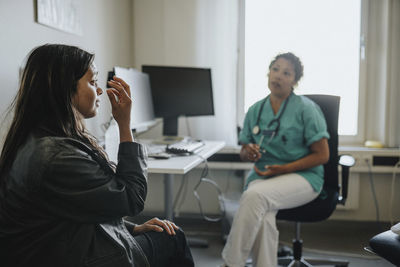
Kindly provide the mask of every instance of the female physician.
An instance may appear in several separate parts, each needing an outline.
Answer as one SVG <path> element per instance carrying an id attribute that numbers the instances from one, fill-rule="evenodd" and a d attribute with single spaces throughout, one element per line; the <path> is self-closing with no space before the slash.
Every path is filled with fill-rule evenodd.
<path id="1" fill-rule="evenodd" d="M 182 231 L 172 222 L 155 218 L 141 225 L 134 225 L 124 220 L 123 216 L 133 216 L 142 211 L 147 192 L 147 155 L 142 145 L 133 141 L 130 125 L 131 99 L 129 86 L 121 79 L 115 77 L 108 84 L 107 93 L 111 102 L 112 113 L 119 127 L 120 141 L 117 165 L 110 163 L 104 151 L 87 131 L 83 119 L 95 117 L 103 90 L 97 86 L 97 70 L 93 63 L 94 55 L 73 46 L 61 45 L 44 45 L 34 49 L 28 57 L 16 99 L 14 116 L 3 147 L 0 160 L 0 267 L 47 266 L 77 267 L 82 266 L 122 267 L 165 266 L 194 266 L 191 254 Z"/>
<path id="2" fill-rule="evenodd" d="M 329 136 L 323 114 L 318 106 L 306 97 L 296 95 L 292 90 L 303 75 L 303 67 L 298 57 L 291 53 L 278 54 L 269 66 L 268 83 L 270 94 L 250 107 L 245 118 L 244 125 L 239 138 L 242 145 L 240 156 L 242 160 L 254 162 L 254 168 L 248 175 L 244 192 L 240 200 L 240 206 L 235 216 L 232 227 L 222 254 L 226 266 L 235 267 L 243 267 L 251 252 L 255 266 L 277 266 L 278 233 L 275 216 L 280 209 L 287 209 L 302 205 L 316 198 L 322 189 L 324 172 L 322 164 L 326 163 L 329 158 L 329 149 L 327 141 Z"/>

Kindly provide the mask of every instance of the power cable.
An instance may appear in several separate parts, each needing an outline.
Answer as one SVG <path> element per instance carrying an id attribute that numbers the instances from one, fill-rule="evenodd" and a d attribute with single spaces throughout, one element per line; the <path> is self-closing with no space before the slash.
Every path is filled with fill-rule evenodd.
<path id="1" fill-rule="evenodd" d="M 378 225 L 379 229 L 380 227 L 380 215 L 378 202 L 376 193 L 375 188 L 374 182 L 372 174 L 372 170 L 371 165 L 368 159 L 365 159 L 366 164 L 367 162 L 369 178 L 371 190 L 373 197 L 374 202 L 376 211 L 376 221 Z"/>
<path id="2" fill-rule="evenodd" d="M 390 221 L 391 226 L 395 225 L 394 224 L 393 213 L 393 206 L 395 190 L 394 191 L 395 185 L 396 173 L 398 167 L 399 169 L 400 165 L 400 161 L 399 161 L 394 165 L 393 169 L 392 178 L 391 188 L 390 201 L 389 207 Z"/>
<path id="3" fill-rule="evenodd" d="M 205 165 L 203 169 L 198 182 L 193 189 L 193 193 L 197 201 L 200 211 L 202 217 L 207 221 L 214 222 L 218 222 L 222 220 L 225 216 L 225 205 L 221 189 L 220 188 L 217 183 L 209 178 L 207 178 L 209 175 L 209 169 L 207 159 L 201 156 L 202 155 L 194 154 L 199 157 L 203 160 L 203 161 Z M 204 214 L 200 196 L 197 190 L 201 184 L 202 183 L 207 183 L 214 187 L 216 190 L 218 194 L 218 198 L 220 206 L 221 215 L 219 217 L 213 218 L 208 216 Z"/>

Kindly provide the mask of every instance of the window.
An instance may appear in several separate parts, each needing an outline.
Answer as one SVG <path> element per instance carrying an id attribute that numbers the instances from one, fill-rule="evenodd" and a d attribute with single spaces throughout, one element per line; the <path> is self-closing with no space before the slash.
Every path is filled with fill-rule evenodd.
<path id="1" fill-rule="evenodd" d="M 292 52 L 300 58 L 304 66 L 304 75 L 295 89 L 296 94 L 331 94 L 341 96 L 341 104 L 339 118 L 339 135 L 358 136 L 360 124 L 359 118 L 360 80 L 360 56 L 361 0 L 307 0 L 303 1 L 293 0 L 247 0 L 242 2 L 244 6 L 244 56 L 244 90 L 243 94 L 244 104 L 238 104 L 240 109 L 238 119 L 243 119 L 245 113 L 251 105 L 268 94 L 267 77 L 269 62 L 278 54 L 284 52 Z M 239 122 L 240 126 L 244 122 Z"/>

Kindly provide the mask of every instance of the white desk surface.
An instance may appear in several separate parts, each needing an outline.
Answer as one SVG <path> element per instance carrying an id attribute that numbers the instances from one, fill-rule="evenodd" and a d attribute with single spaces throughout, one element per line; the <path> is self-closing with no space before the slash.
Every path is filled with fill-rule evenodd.
<path id="1" fill-rule="evenodd" d="M 211 156 L 220 150 L 225 146 L 225 142 L 221 141 L 203 141 L 205 144 L 201 151 L 197 152 L 197 156 L 196 154 L 188 156 L 173 156 L 168 159 L 157 159 L 149 158 L 148 163 L 148 173 L 174 174 L 184 174 L 188 172 L 203 162 L 203 159 L 200 157 L 207 158 Z"/>

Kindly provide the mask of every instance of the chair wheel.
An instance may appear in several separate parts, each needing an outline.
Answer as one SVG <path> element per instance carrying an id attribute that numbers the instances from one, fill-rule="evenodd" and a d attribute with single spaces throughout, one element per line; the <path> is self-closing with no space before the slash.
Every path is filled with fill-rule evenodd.
<path id="1" fill-rule="evenodd" d="M 283 257 L 292 256 L 293 254 L 293 252 L 291 248 L 287 246 L 283 246 L 278 249 L 278 257 Z"/>

